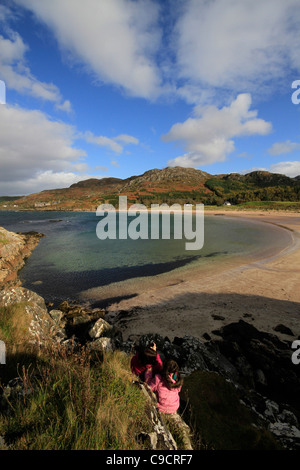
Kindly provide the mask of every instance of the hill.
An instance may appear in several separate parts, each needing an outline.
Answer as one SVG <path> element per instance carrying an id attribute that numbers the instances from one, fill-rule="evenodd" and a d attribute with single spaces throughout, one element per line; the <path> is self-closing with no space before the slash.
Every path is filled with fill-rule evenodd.
<path id="1" fill-rule="evenodd" d="M 89 210 L 94 211 L 101 203 L 109 203 L 118 206 L 118 197 L 122 195 L 128 197 L 128 204 L 141 203 L 146 205 L 167 203 L 192 204 L 203 203 L 207 205 L 222 205 L 226 200 L 234 205 L 252 202 L 277 201 L 288 201 L 292 203 L 300 202 L 300 177 L 291 178 L 285 175 L 272 173 L 265 171 L 254 171 L 244 175 L 237 173 L 214 175 L 193 168 L 169 167 L 164 169 L 156 169 L 148 170 L 144 174 L 122 179 L 112 177 L 100 179 L 93 178 L 76 183 L 67 188 L 48 190 L 11 200 L 11 199 L 0 200 L 0 209 L 43 210 Z"/>

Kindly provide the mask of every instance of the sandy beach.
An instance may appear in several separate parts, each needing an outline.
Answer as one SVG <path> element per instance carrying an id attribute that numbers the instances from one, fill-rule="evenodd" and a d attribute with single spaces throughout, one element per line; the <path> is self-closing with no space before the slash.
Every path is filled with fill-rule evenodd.
<path id="1" fill-rule="evenodd" d="M 133 338 L 146 333 L 157 333 L 172 340 L 176 336 L 192 335 L 201 338 L 207 333 L 213 340 L 214 332 L 226 324 L 243 319 L 263 331 L 277 334 L 280 338 L 291 342 L 300 336 L 300 213 L 221 210 L 209 211 L 208 216 L 242 217 L 248 220 L 268 223 L 282 231 L 284 242 L 281 248 L 275 252 L 270 248 L 268 255 L 251 261 L 240 259 L 238 263 L 221 265 L 203 277 L 194 270 L 180 273 L 180 276 L 171 278 L 162 276 L 158 279 L 142 280 L 139 287 L 136 283 L 132 289 L 136 296 L 111 304 L 107 310 L 107 319 L 122 329 L 124 339 Z M 291 330 L 292 335 L 276 331 L 277 325 L 283 325 Z M 111 295 L 118 295 L 118 286 L 111 286 Z M 130 295 L 130 286 L 127 291 Z"/>

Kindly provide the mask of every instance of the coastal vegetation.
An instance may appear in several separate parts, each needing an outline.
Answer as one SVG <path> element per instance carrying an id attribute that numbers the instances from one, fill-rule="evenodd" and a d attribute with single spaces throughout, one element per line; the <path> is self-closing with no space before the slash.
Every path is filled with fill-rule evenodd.
<path id="1" fill-rule="evenodd" d="M 13 307 L 0 307 L 0 338 L 5 341 L 7 349 L 6 365 L 0 365 L 1 371 L 0 387 L 4 390 L 8 381 L 17 377 L 22 383 L 22 391 L 3 394 L 0 410 L 0 435 L 5 437 L 5 448 L 16 450 L 81 450 L 94 449 L 99 450 L 144 449 L 143 443 L 139 444 L 136 437 L 140 432 L 150 430 L 150 423 L 147 413 L 147 401 L 138 388 L 133 385 L 129 364 L 130 357 L 118 351 L 104 357 L 92 356 L 83 348 L 71 354 L 62 346 L 55 347 L 49 343 L 38 349 L 30 343 L 28 335 L 28 325 L 24 325 L 24 305 L 14 303 Z"/>

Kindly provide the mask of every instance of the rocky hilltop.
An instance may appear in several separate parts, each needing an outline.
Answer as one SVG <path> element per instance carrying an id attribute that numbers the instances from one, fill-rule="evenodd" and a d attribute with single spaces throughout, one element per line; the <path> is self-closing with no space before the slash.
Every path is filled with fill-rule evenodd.
<path id="1" fill-rule="evenodd" d="M 190 189 L 194 187 L 202 187 L 206 180 L 213 176 L 203 171 L 190 168 L 172 167 L 168 167 L 162 170 L 154 169 L 146 171 L 143 175 L 130 178 L 129 181 L 124 180 L 122 191 L 126 191 L 129 187 L 130 189 L 135 188 L 139 189 L 144 185 L 161 187 L 166 189 L 170 184 L 175 189 L 179 189 L 179 187 L 186 187 Z"/>
<path id="2" fill-rule="evenodd" d="M 163 169 L 151 169 L 140 175 L 132 176 L 126 179 L 112 178 L 97 179 L 93 178 L 76 183 L 67 188 L 43 191 L 13 200 L 0 199 L 0 210 L 86 210 L 95 211 L 100 204 L 110 203 L 117 207 L 119 195 L 127 196 L 129 204 L 142 203 L 148 206 L 154 203 L 183 204 L 188 203 L 192 204 L 201 203 L 208 205 L 220 205 L 227 201 L 233 204 L 239 204 L 251 201 L 285 201 L 296 202 L 300 201 L 300 177 L 290 178 L 284 175 L 270 173 L 266 171 L 256 171 L 243 175 L 236 173 L 217 175 L 213 175 L 194 168 L 168 167 Z"/>

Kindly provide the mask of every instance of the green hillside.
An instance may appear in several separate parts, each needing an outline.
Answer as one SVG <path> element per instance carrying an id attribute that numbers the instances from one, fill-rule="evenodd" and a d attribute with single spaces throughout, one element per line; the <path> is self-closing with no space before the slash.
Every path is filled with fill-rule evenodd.
<path id="1" fill-rule="evenodd" d="M 155 169 L 146 171 L 143 175 L 133 176 L 123 180 L 117 178 L 89 179 L 72 185 L 68 188 L 45 190 L 41 192 L 18 198 L 0 198 L 0 209 L 11 210 L 84 210 L 95 211 L 100 204 L 107 203 L 118 206 L 119 196 L 127 196 L 128 204 L 141 203 L 149 207 L 153 204 L 197 204 L 202 203 L 207 206 L 220 206 L 227 202 L 234 206 L 254 203 L 271 201 L 271 207 L 280 202 L 288 202 L 292 204 L 292 210 L 299 210 L 300 200 L 300 177 L 291 178 L 281 174 L 276 174 L 263 171 L 256 171 L 243 175 L 236 173 L 221 175 L 212 175 L 197 169 L 177 167 L 169 167 L 164 169 Z M 286 210 L 290 210 L 290 206 L 284 206 Z"/>

